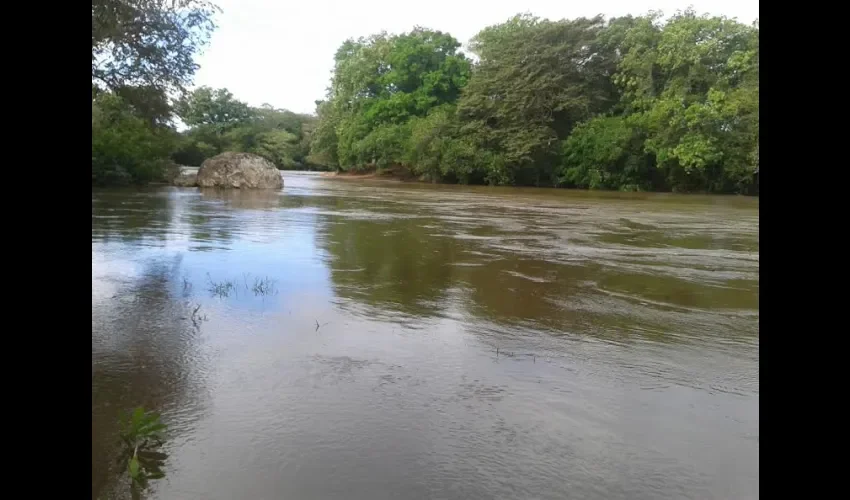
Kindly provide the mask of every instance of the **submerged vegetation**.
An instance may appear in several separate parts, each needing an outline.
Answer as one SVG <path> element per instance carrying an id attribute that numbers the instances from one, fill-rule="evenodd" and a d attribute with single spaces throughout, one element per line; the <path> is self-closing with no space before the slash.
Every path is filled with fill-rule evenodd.
<path id="1" fill-rule="evenodd" d="M 262 296 L 277 294 L 277 281 L 268 276 L 264 277 L 255 277 L 250 284 L 249 279 L 247 274 L 243 274 L 243 283 L 245 290 L 251 292 L 256 296 Z M 225 279 L 221 281 L 214 281 L 208 273 L 207 275 L 208 284 L 207 290 L 213 297 L 226 298 L 232 295 L 238 295 L 238 281 L 235 279 Z"/>
<path id="2" fill-rule="evenodd" d="M 337 51 L 331 84 L 325 100 L 317 102 L 316 116 L 299 114 L 265 105 L 254 109 L 224 89 L 199 88 L 185 92 L 197 66 L 192 59 L 214 27 L 215 6 L 202 1 L 156 2 L 120 0 L 93 0 L 92 95 L 92 183 L 147 182 L 160 178 L 168 161 L 194 166 L 222 151 L 245 151 L 263 156 L 282 168 L 325 168 L 345 172 L 378 169 L 406 170 L 425 181 L 481 184 L 551 186 L 597 189 L 759 194 L 759 27 L 723 17 L 700 16 L 690 9 L 665 19 L 658 12 L 636 17 L 549 20 L 523 14 L 482 30 L 468 43 L 469 57 L 450 34 L 419 27 L 402 34 L 383 33 L 344 42 Z M 173 126 L 176 117 L 190 128 L 179 134 Z"/>

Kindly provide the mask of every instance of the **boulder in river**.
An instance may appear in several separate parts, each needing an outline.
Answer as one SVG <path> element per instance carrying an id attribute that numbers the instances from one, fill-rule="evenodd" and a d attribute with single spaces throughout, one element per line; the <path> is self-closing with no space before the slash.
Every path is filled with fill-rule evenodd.
<path id="1" fill-rule="evenodd" d="M 283 179 L 279 170 L 269 161 L 257 155 L 247 153 L 225 152 L 203 161 L 197 175 L 197 186 L 202 187 L 208 187 L 254 189 L 281 189 L 283 185 Z"/>
<path id="2" fill-rule="evenodd" d="M 190 167 L 182 167 L 179 171 L 173 178 L 171 181 L 174 186 L 181 187 L 193 187 L 198 185 L 197 181 L 199 168 Z"/>

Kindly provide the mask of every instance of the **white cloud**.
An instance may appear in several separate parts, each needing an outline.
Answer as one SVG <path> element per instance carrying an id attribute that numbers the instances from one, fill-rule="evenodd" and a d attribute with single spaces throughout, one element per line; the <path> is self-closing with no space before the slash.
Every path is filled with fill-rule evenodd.
<path id="1" fill-rule="evenodd" d="M 518 13 L 525 12 L 552 19 L 592 16 L 599 13 L 609 16 L 646 13 L 650 10 L 661 10 L 667 15 L 691 5 L 699 12 L 735 17 L 748 24 L 759 16 L 758 0 L 725 0 L 703 1 L 675 0 L 601 0 L 583 3 L 546 0 L 495 0 L 475 2 L 456 0 L 434 0 L 408 3 L 395 0 L 342 1 L 336 0 L 309 0 L 305 2 L 286 2 L 271 0 L 216 0 L 224 11 L 218 18 L 219 29 L 213 34 L 210 45 L 199 59 L 201 68 L 196 77 L 196 84 L 228 88 L 240 99 L 257 106 L 265 102 L 299 112 L 314 112 L 314 100 L 323 98 L 328 85 L 335 51 L 346 38 L 364 36 L 385 30 L 392 33 L 404 32 L 416 25 L 449 32 L 464 44 L 483 27 L 501 22 Z"/>

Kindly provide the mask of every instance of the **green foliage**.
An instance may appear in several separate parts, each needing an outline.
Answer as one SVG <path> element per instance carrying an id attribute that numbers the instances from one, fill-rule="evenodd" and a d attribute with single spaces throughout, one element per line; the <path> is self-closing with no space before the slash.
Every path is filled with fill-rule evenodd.
<path id="1" fill-rule="evenodd" d="M 115 93 L 98 93 L 92 102 L 92 184 L 117 184 L 144 183 L 161 179 L 163 175 L 168 156 L 175 142 L 174 132 L 166 127 L 154 126 L 138 115 L 133 107 Z"/>
<path id="2" fill-rule="evenodd" d="M 482 149 L 495 153 L 490 164 L 484 164 L 486 179 L 493 184 L 519 184 L 554 185 L 560 143 L 577 123 L 610 108 L 616 97 L 611 86 L 607 84 L 607 75 L 613 68 L 610 58 L 601 56 L 598 39 L 605 26 L 602 17 L 553 22 L 525 15 L 515 17 L 503 24 L 487 28 L 472 39 L 471 48 L 481 58 L 458 104 L 458 114 L 463 123 L 462 132 Z"/>
<path id="3" fill-rule="evenodd" d="M 563 168 L 560 181 L 568 187 L 637 191 L 654 189 L 653 182 L 656 172 L 652 156 L 643 152 L 644 133 L 622 116 L 613 117 L 597 117 L 577 126 L 563 144 Z"/>
<path id="4" fill-rule="evenodd" d="M 131 484 L 131 488 L 134 497 L 138 497 L 141 490 L 148 486 L 150 480 L 163 478 L 165 474 L 163 469 L 167 454 L 160 451 L 165 439 L 164 434 L 167 428 L 161 421 L 160 417 L 157 413 L 145 411 L 143 407 L 138 407 L 123 420 L 120 435 L 122 451 L 119 457 L 119 464 L 122 470 L 126 470 Z"/>
<path id="5" fill-rule="evenodd" d="M 660 14 L 604 20 L 600 17 L 550 21 L 523 14 L 481 31 L 469 44 L 479 61 L 473 66 L 457 51 L 458 44 L 448 35 L 419 28 L 399 36 L 378 35 L 345 42 L 337 52 L 335 70 L 327 100 L 317 103 L 318 122 L 311 144 L 311 158 L 341 170 L 402 165 L 421 178 L 434 181 L 561 186 L 600 189 L 700 191 L 758 193 L 758 90 L 759 28 L 721 17 L 698 16 L 688 9 L 662 23 Z"/>
<path id="6" fill-rule="evenodd" d="M 338 137 L 336 131 L 339 124 L 339 117 L 330 101 L 316 101 L 318 121 L 312 134 L 310 141 L 308 142 L 309 152 L 307 162 L 326 166 L 331 169 L 335 169 L 339 168 L 338 148 Z"/>
<path id="7" fill-rule="evenodd" d="M 320 119 L 312 145 L 315 158 L 324 158 L 328 165 L 345 170 L 366 167 L 386 167 L 403 163 L 408 150 L 411 131 L 410 121 L 427 116 L 429 111 L 441 105 L 456 101 L 469 76 L 470 62 L 456 50 L 461 46 L 454 38 L 441 32 L 417 27 L 409 33 L 390 35 L 383 33 L 367 38 L 346 41 L 337 52 L 335 59 L 335 71 L 328 101 L 320 103 L 317 108 Z"/>
<path id="8" fill-rule="evenodd" d="M 645 18 L 626 36 L 623 45 L 624 56 L 614 80 L 623 90 L 623 100 L 634 121 L 642 123 L 648 133 L 644 149 L 654 156 L 665 178 L 663 188 L 678 190 L 699 190 L 721 192 L 750 192 L 757 188 L 754 184 L 758 163 L 758 125 L 759 105 L 758 62 L 758 27 L 745 25 L 722 17 L 699 16 L 690 10 L 675 15 L 662 26 L 653 18 Z"/>
<path id="9" fill-rule="evenodd" d="M 181 92 L 189 83 L 198 67 L 193 57 L 206 43 L 214 27 L 213 17 L 219 8 L 204 0 L 92 0 L 92 184 L 143 183 L 162 179 L 166 160 L 177 144 L 174 130 L 170 126 L 172 111 L 169 94 Z"/>
<path id="10" fill-rule="evenodd" d="M 279 129 L 259 133 L 256 136 L 256 142 L 252 148 L 245 148 L 249 151 L 264 157 L 276 164 L 280 168 L 292 168 L 295 164 L 293 157 L 297 154 L 299 145 L 297 136 L 285 130 Z"/>
<path id="11" fill-rule="evenodd" d="M 312 133 L 315 127 L 315 120 L 313 116 L 294 113 L 288 110 L 276 109 L 267 104 L 259 108 L 253 108 L 238 100 L 226 89 L 212 89 L 208 87 L 200 87 L 174 104 L 176 112 L 186 124 L 192 127 L 182 135 L 180 144 L 171 157 L 178 164 L 199 166 L 205 159 L 225 151 L 250 152 L 264 157 L 280 168 L 303 168 L 307 161 Z"/>
<path id="12" fill-rule="evenodd" d="M 214 4 L 203 0 L 92 0 L 92 84 L 113 90 L 123 87 L 144 87 L 158 90 L 163 95 L 172 90 L 180 90 L 189 83 L 198 66 L 194 61 L 194 56 L 206 43 L 215 26 L 213 18 L 218 9 Z"/>
<path id="13" fill-rule="evenodd" d="M 259 154 L 282 168 L 331 168 L 340 170 L 403 167 L 422 179 L 447 182 L 576 187 L 598 189 L 696 191 L 758 194 L 759 150 L 759 28 L 721 17 L 698 16 L 690 9 L 663 20 L 658 13 L 605 20 L 601 17 L 553 21 L 522 14 L 480 31 L 468 45 L 477 58 L 475 65 L 459 50 L 460 44 L 448 34 L 419 27 L 397 36 L 383 33 L 344 42 L 335 55 L 334 73 L 326 100 L 317 102 L 316 116 L 299 114 L 265 105 L 253 109 L 224 89 L 199 88 L 170 104 L 166 92 L 183 88 L 196 69 L 192 56 L 205 43 L 216 7 L 200 0 L 92 0 L 92 183 L 145 182 L 158 179 L 168 155 L 178 164 L 199 165 L 207 158 L 227 150 Z M 172 110 L 191 128 L 177 136 L 169 126 Z"/>
<path id="14" fill-rule="evenodd" d="M 247 122 L 251 117 L 251 113 L 247 104 L 234 98 L 231 92 L 226 89 L 212 89 L 206 86 L 201 86 L 175 103 L 175 111 L 185 124 L 191 127 L 202 126 L 219 133 L 223 133 L 237 125 Z"/>

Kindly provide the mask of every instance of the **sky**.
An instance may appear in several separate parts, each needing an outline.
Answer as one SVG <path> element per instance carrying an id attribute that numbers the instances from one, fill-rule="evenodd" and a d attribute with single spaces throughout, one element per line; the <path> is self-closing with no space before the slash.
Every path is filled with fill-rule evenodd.
<path id="1" fill-rule="evenodd" d="M 429 0 L 422 2 L 405 2 L 398 0 L 309 0 L 296 2 L 276 0 L 214 0 L 224 11 L 216 17 L 218 26 L 204 52 L 197 60 L 201 67 L 195 78 L 196 86 L 226 87 L 239 99 L 255 107 L 265 103 L 303 113 L 314 113 L 316 100 L 324 98 L 329 82 L 336 50 L 344 40 L 386 31 L 390 33 L 406 32 L 417 25 L 450 33 L 465 46 L 469 39 L 484 27 L 502 22 L 516 14 L 526 12 L 548 19 L 588 17 L 601 13 L 607 17 L 629 14 L 637 15 L 658 9 L 668 16 L 691 5 L 699 13 L 723 15 L 749 24 L 759 17 L 759 0 L 596 0 L 588 2 L 573 2 L 562 0 Z"/>

